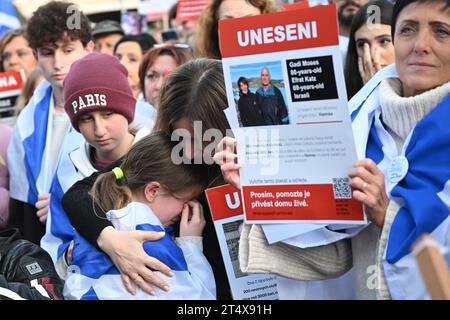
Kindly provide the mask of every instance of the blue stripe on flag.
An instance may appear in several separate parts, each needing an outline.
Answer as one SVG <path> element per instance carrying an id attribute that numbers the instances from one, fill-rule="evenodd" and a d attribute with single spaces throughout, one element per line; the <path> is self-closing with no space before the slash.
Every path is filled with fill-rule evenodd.
<path id="1" fill-rule="evenodd" d="M 57 256 L 60 257 L 67 249 L 70 243 L 74 236 L 74 230 L 62 206 L 61 200 L 64 192 L 59 182 L 58 176 L 56 174 L 51 187 L 51 197 L 54 201 L 50 201 L 51 222 L 51 233 L 57 238 L 61 239 L 62 243 L 58 248 Z"/>
<path id="2" fill-rule="evenodd" d="M 166 232 L 165 236 L 158 241 L 149 241 L 145 242 L 143 246 L 145 251 L 151 256 L 159 260 L 165 264 L 170 268 L 175 271 L 187 271 L 188 267 L 181 248 L 171 239 L 170 235 Z M 136 230 L 149 231 L 154 231 L 158 232 L 165 231 L 159 226 L 147 224 L 141 224 L 136 227 Z"/>
<path id="3" fill-rule="evenodd" d="M 376 131 L 375 125 L 373 124 L 370 129 L 369 134 L 366 150 L 366 157 L 372 159 L 376 164 L 380 163 L 383 159 L 384 158 L 384 154 L 382 148 L 382 143 L 380 140 Z"/>
<path id="4" fill-rule="evenodd" d="M 114 265 L 109 257 L 105 254 L 97 249 L 89 243 L 81 236 L 75 231 L 74 242 L 75 242 L 73 251 L 72 256 L 72 260 L 71 264 L 78 266 L 80 274 L 88 277 L 94 279 L 99 279 L 102 275 L 109 274 L 114 274 L 119 275 L 120 273 L 118 269 Z"/>
<path id="5" fill-rule="evenodd" d="M 93 279 L 98 279 L 102 276 L 108 274 L 119 275 L 120 273 L 107 255 L 99 251 L 76 232 L 74 238 L 75 244 L 72 256 L 72 265 L 76 265 L 79 269 L 80 274 Z M 165 264 L 174 271 L 188 271 L 187 264 L 183 252 L 170 237 L 167 233 L 164 237 L 157 241 L 146 241 L 143 246 L 146 253 Z M 164 231 L 159 225 L 141 224 L 136 227 L 136 230 L 149 231 L 155 231 L 157 232 Z"/>
<path id="6" fill-rule="evenodd" d="M 17 16 L 16 10 L 12 2 L 12 0 L 4 0 L 0 1 L 0 15 L 2 15 L 2 19 L 0 19 L 0 38 L 6 31 L 20 27 L 20 22 Z"/>
<path id="7" fill-rule="evenodd" d="M 52 87 L 50 86 L 47 90 L 44 97 L 36 106 L 34 114 L 34 131 L 32 135 L 23 140 L 23 146 L 25 154 L 25 164 L 27 171 L 27 177 L 29 182 L 28 203 L 33 205 L 37 202 L 38 192 L 36 185 L 40 172 L 45 148 L 47 133 L 47 125 L 49 113 L 50 100 L 52 95 Z"/>
<path id="8" fill-rule="evenodd" d="M 409 170 L 406 176 L 391 192 L 392 197 L 400 197 L 405 200 L 405 205 L 398 213 L 391 228 L 386 257 L 389 263 L 394 263 L 409 253 L 412 243 L 424 233 L 431 233 L 449 216 L 450 211 L 437 194 L 444 189 L 445 184 L 450 180 L 450 127 L 445 119 L 450 119 L 450 95 L 421 121 L 416 125 L 405 153 L 409 161 Z"/>
<path id="9" fill-rule="evenodd" d="M 9 16 L 16 17 L 16 10 L 12 2 L 12 0 L 2 0 L 0 3 L 0 12 L 1 12 Z"/>
<path id="10" fill-rule="evenodd" d="M 98 296 L 93 287 L 89 287 L 91 288 L 79 299 L 82 300 L 99 300 Z"/>

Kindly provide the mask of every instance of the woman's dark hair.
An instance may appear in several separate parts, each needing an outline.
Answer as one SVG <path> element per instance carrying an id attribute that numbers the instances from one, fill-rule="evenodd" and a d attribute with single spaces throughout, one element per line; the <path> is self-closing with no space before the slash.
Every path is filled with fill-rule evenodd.
<path id="1" fill-rule="evenodd" d="M 171 157 L 174 145 L 169 136 L 161 132 L 155 132 L 143 138 L 132 146 L 120 168 L 121 168 L 124 174 L 124 178 L 117 180 L 115 174 L 111 171 L 101 174 L 96 180 L 90 192 L 94 202 L 104 212 L 125 207 L 132 199 L 132 192 L 138 192 L 144 189 L 147 184 L 153 181 L 157 182 L 174 196 L 192 189 L 193 191 L 192 197 L 198 196 L 203 190 L 205 185 L 205 179 L 204 175 L 197 166 L 184 164 L 175 164 Z"/>
<path id="2" fill-rule="evenodd" d="M 206 58 L 221 59 L 221 55 L 219 47 L 218 26 L 218 11 L 224 0 L 213 0 L 203 12 L 199 21 L 199 32 L 197 40 L 197 47 L 198 55 Z M 259 9 L 261 14 L 278 11 L 278 7 L 274 5 L 273 1 L 269 0 L 245 0 L 246 2 L 254 7 Z"/>
<path id="3" fill-rule="evenodd" d="M 349 37 L 349 41 L 344 72 L 346 84 L 347 93 L 349 101 L 363 86 L 363 81 L 359 72 L 358 65 L 358 58 L 355 38 L 355 34 L 365 23 L 372 22 L 387 25 L 391 25 L 393 5 L 386 0 L 375 0 L 367 3 L 361 7 L 355 15 L 352 22 Z M 380 11 L 380 21 L 372 21 L 373 17 L 373 11 L 371 10 L 372 6 L 378 7 Z"/>
<path id="4" fill-rule="evenodd" d="M 395 3 L 393 10 L 392 17 L 391 32 L 393 41 L 394 41 L 395 29 L 397 20 L 400 13 L 405 7 L 416 2 L 420 3 L 424 3 L 431 2 L 440 3 L 444 4 L 444 9 L 446 9 L 450 7 L 450 0 L 397 0 Z"/>
<path id="5" fill-rule="evenodd" d="M 142 53 L 143 54 L 144 54 L 149 50 L 157 43 L 155 39 L 150 35 L 146 33 L 140 33 L 142 34 L 134 35 L 126 35 L 121 38 L 116 44 L 114 48 L 114 53 L 116 53 L 118 47 L 121 43 L 128 42 L 134 42 L 138 43 L 141 49 Z"/>
<path id="6" fill-rule="evenodd" d="M 193 128 L 194 126 L 194 121 L 200 121 L 202 128 L 202 135 L 209 129 L 218 129 L 224 137 L 230 127 L 224 112 L 228 105 L 221 60 L 207 59 L 202 58 L 189 61 L 176 69 L 176 70 L 170 77 L 166 78 L 165 84 L 162 86 L 160 94 L 160 103 L 157 114 L 154 130 L 160 130 L 169 135 L 172 134 L 174 122 L 184 117 L 190 120 Z M 208 186 L 224 184 L 219 165 L 207 165 L 208 177 Z M 220 141 L 213 141 L 217 144 Z"/>
<path id="7" fill-rule="evenodd" d="M 148 70 L 154 63 L 157 57 L 162 56 L 168 56 L 172 57 L 175 61 L 177 66 L 179 66 L 194 58 L 191 48 L 178 46 L 177 44 L 168 44 L 157 48 L 153 48 L 148 51 L 143 58 L 139 70 L 140 86 L 145 98 L 145 80 L 146 74 Z"/>
<path id="8" fill-rule="evenodd" d="M 66 37 L 72 41 L 76 40 L 80 40 L 84 47 L 92 40 L 90 22 L 88 18 L 80 11 L 79 11 L 74 3 L 58 1 L 52 1 L 40 7 L 34 12 L 27 25 L 27 30 L 29 45 L 32 49 L 36 50 L 48 45 L 54 45 L 59 41 L 66 38 Z M 75 27 L 71 28 L 72 21 Z M 77 15 L 76 19 L 73 15 Z"/>
<path id="9" fill-rule="evenodd" d="M 240 89 L 240 84 L 242 83 L 248 86 L 246 87 L 250 87 L 249 86 L 248 80 L 244 77 L 241 76 L 238 80 L 237 83 L 240 95 L 241 93 L 242 95 L 241 87 Z"/>
<path id="10" fill-rule="evenodd" d="M 201 58 L 190 61 L 179 67 L 171 76 L 167 78 L 165 84 L 161 89 L 160 100 L 160 104 L 155 125 L 155 130 L 160 130 L 166 132 L 169 136 L 172 132 L 172 124 L 181 118 L 186 117 L 192 121 L 202 121 L 203 132 L 209 129 L 219 129 L 224 136 L 226 132 L 230 127 L 226 118 L 224 111 L 228 106 L 221 61 Z"/>

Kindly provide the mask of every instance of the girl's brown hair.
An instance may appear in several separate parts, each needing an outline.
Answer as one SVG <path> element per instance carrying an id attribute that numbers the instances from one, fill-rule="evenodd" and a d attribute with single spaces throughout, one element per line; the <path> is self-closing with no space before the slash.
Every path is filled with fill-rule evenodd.
<path id="1" fill-rule="evenodd" d="M 216 59 L 221 59 L 221 55 L 219 46 L 218 27 L 218 11 L 220 6 L 224 0 L 213 0 L 203 12 L 199 21 L 199 31 L 197 39 L 197 51 L 199 56 Z M 244 0 L 249 4 L 256 8 L 258 8 L 261 14 L 269 13 L 277 11 L 278 7 L 274 5 L 273 0 Z"/>
<path id="2" fill-rule="evenodd" d="M 177 66 L 181 65 L 194 58 L 192 51 L 189 47 L 180 47 L 176 44 L 168 44 L 163 46 L 150 49 L 144 56 L 139 69 L 140 88 L 145 97 L 145 80 L 146 74 L 148 70 L 154 63 L 158 56 L 168 56 L 172 57 L 175 61 Z"/>
<path id="3" fill-rule="evenodd" d="M 117 180 L 115 174 L 111 171 L 101 174 L 96 180 L 90 192 L 95 204 L 104 212 L 125 207 L 132 199 L 132 193 L 141 191 L 150 182 L 155 181 L 174 195 L 193 189 L 193 197 L 199 194 L 203 191 L 205 178 L 200 170 L 195 165 L 175 164 L 171 158 L 173 144 L 168 136 L 161 132 L 155 132 L 143 138 L 131 147 L 124 161 L 120 167 L 124 174 L 124 178 Z"/>

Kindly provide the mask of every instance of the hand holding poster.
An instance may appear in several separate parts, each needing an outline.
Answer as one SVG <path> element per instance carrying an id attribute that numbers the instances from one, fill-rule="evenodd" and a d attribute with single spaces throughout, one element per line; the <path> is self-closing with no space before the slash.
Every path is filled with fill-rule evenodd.
<path id="1" fill-rule="evenodd" d="M 352 192 L 347 174 L 357 159 L 347 102 L 341 57 L 338 45 L 338 28 L 335 5 L 331 5 L 230 20 L 219 21 L 220 44 L 229 107 L 225 112 L 236 137 L 245 215 L 247 221 L 253 223 L 311 222 L 325 224 L 363 224 L 365 220 L 361 204 L 352 198 Z"/>
<path id="2" fill-rule="evenodd" d="M 234 300 L 273 300 L 278 299 L 276 280 L 275 275 L 259 274 L 244 274 L 240 269 L 238 252 L 239 246 L 240 230 L 243 223 L 243 215 L 242 211 L 241 198 L 238 190 L 229 185 L 225 185 L 206 190 L 206 194 L 213 219 L 226 270 Z"/>

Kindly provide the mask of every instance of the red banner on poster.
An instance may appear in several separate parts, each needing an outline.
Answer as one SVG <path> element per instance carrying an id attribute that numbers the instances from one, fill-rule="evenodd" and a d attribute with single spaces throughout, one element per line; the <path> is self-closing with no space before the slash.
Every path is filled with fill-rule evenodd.
<path id="1" fill-rule="evenodd" d="M 8 92 L 17 90 L 22 88 L 23 86 L 23 77 L 21 73 L 17 71 L 11 71 L 13 72 L 8 72 L 0 73 L 0 92 Z"/>
<path id="2" fill-rule="evenodd" d="M 219 20 L 219 27 L 220 43 L 222 58 L 226 58 L 283 51 L 339 45 L 338 32 L 338 27 L 335 4 L 327 6 L 320 6 L 298 10 L 292 10 L 279 12 L 270 14 L 270 20 L 264 15 L 236 19 Z M 330 16 L 336 18 L 330 20 Z"/>
<path id="3" fill-rule="evenodd" d="M 336 198 L 333 189 L 333 184 L 314 184 L 308 185 L 283 185 L 251 186 L 243 187 L 242 191 L 246 210 L 246 218 L 251 221 L 266 220 L 282 221 L 283 220 L 294 220 L 298 221 L 307 220 L 313 221 L 318 220 L 338 220 L 343 221 L 347 220 L 360 221 L 364 221 L 364 216 L 361 203 L 351 198 Z"/>
<path id="4" fill-rule="evenodd" d="M 237 189 L 227 184 L 219 187 L 208 189 L 205 191 L 208 202 L 212 216 L 214 221 L 216 221 L 236 216 L 243 214 L 242 199 L 241 200 L 240 190 Z"/>

